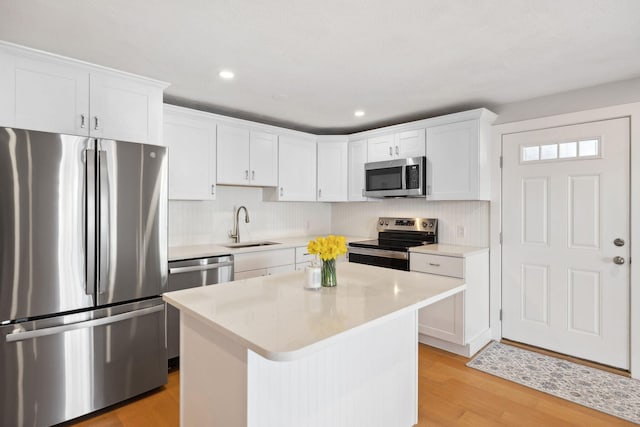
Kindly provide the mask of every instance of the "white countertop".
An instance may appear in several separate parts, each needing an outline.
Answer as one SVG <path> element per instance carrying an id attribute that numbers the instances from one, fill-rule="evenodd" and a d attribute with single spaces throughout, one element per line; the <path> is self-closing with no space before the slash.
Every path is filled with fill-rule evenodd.
<path id="1" fill-rule="evenodd" d="M 437 255 L 457 257 L 465 257 L 479 253 L 486 252 L 490 249 L 485 247 L 465 246 L 460 245 L 438 244 L 431 245 L 428 245 L 409 248 L 409 253 L 421 253 Z"/>
<path id="2" fill-rule="evenodd" d="M 300 271 L 270 276 L 266 276 L 167 293 L 163 295 L 164 300 L 186 313 L 202 320 L 211 327 L 246 346 L 253 351 L 271 360 L 294 360 L 328 346 L 335 340 L 397 315 L 420 308 L 462 291 L 467 287 L 462 279 L 396 270 L 352 263 L 338 263 L 337 268 L 338 287 L 315 290 L 305 290 L 303 286 L 305 278 L 304 272 Z"/>
<path id="3" fill-rule="evenodd" d="M 295 247 L 306 246 L 308 242 L 320 236 L 319 234 L 312 236 L 290 237 L 282 238 L 264 239 L 264 241 L 277 242 L 277 244 L 271 245 L 242 248 L 226 248 L 223 244 L 232 244 L 231 242 L 214 244 L 192 245 L 174 246 L 168 248 L 168 260 L 171 261 L 216 256 L 228 254 L 236 254 L 263 251 L 282 249 Z M 346 236 L 347 242 L 371 239 L 367 237 L 362 237 Z M 252 243 L 250 242 L 241 242 L 244 243 Z"/>

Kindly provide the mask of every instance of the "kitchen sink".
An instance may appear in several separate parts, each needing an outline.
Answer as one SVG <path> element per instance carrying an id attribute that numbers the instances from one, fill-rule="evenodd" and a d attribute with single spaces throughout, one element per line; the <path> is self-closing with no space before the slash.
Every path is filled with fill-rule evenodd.
<path id="1" fill-rule="evenodd" d="M 274 245 L 279 244 L 278 242 L 262 241 L 258 242 L 255 242 L 237 243 L 225 245 L 221 245 L 228 248 L 241 248 L 256 247 Z"/>

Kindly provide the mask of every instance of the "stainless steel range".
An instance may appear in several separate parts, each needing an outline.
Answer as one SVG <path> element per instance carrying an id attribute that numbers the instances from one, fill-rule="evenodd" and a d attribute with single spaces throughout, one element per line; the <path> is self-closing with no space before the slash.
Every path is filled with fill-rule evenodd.
<path id="1" fill-rule="evenodd" d="M 380 217 L 377 224 L 378 239 L 354 242 L 349 243 L 349 261 L 352 262 L 395 269 L 409 271 L 409 249 L 412 247 L 433 244 L 437 243 L 437 230 L 438 220 L 433 218 L 402 218 Z"/>

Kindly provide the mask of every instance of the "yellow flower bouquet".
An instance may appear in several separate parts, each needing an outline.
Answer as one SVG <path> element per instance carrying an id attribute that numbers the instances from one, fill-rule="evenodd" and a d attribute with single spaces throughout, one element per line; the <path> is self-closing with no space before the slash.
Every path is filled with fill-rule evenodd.
<path id="1" fill-rule="evenodd" d="M 321 275 L 321 285 L 325 287 L 332 287 L 337 285 L 336 274 L 336 260 L 339 255 L 343 255 L 347 252 L 346 239 L 344 236 L 338 236 L 330 235 L 326 237 L 318 237 L 317 239 L 309 241 L 307 248 L 310 254 L 318 255 L 323 260 Z"/>

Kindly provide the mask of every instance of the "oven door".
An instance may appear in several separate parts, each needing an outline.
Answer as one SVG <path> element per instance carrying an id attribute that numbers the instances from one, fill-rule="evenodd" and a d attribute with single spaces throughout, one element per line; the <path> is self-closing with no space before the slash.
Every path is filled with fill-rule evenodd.
<path id="1" fill-rule="evenodd" d="M 349 250 L 349 262 L 357 263 L 406 271 L 409 271 L 409 263 L 408 252 L 395 251 L 371 248 L 354 247 L 350 245 Z"/>

